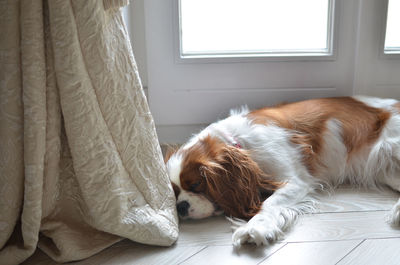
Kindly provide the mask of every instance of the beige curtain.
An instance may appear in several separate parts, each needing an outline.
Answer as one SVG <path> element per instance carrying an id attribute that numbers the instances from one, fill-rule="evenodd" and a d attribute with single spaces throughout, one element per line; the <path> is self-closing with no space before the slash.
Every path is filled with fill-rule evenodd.
<path id="1" fill-rule="evenodd" d="M 123 238 L 142 243 L 169 246 L 176 240 L 178 232 L 173 193 L 165 169 L 152 118 L 143 92 L 126 30 L 119 9 L 126 1 L 72 0 L 0 0 L 0 200 L 0 264 L 18 264 L 30 256 L 38 247 L 59 263 L 89 257 Z"/>

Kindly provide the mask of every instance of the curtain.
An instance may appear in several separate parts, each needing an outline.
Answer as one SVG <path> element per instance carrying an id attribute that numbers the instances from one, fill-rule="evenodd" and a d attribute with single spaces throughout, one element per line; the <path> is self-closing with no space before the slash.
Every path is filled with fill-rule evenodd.
<path id="1" fill-rule="evenodd" d="M 156 134 L 154 123 L 143 92 L 128 36 L 119 8 L 128 1 L 69 0 L 0 0 L 0 221 L 0 264 L 18 264 L 30 256 L 38 247 L 57 262 L 64 262 L 83 259 L 98 252 L 123 238 L 127 238 L 140 243 L 168 246 L 177 241 L 178 229 L 174 195 L 166 172 Z"/>

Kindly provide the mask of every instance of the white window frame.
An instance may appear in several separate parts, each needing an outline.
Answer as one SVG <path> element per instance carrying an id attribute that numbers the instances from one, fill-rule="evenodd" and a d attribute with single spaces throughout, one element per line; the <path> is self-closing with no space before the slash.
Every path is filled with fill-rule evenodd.
<path id="1" fill-rule="evenodd" d="M 386 33 L 387 16 L 388 0 L 376 1 L 378 0 L 363 0 L 359 7 L 358 32 L 358 43 L 356 49 L 354 76 L 354 90 L 356 94 L 363 94 L 372 96 L 394 98 L 400 100 L 400 77 L 398 73 L 400 72 L 400 58 L 399 54 L 388 54 L 384 52 L 385 37 Z"/>
<path id="2" fill-rule="evenodd" d="M 389 49 L 385 49 L 386 34 L 387 28 L 387 18 L 388 14 L 389 0 L 383 0 L 382 9 L 383 14 L 382 17 L 382 33 L 380 41 L 380 48 L 379 54 L 381 59 L 400 59 L 400 49 L 392 49 L 394 50 Z"/>
<path id="3" fill-rule="evenodd" d="M 173 0 L 174 38 L 174 50 L 175 62 L 180 63 L 229 63 L 252 62 L 281 61 L 330 61 L 336 59 L 337 45 L 338 24 L 340 15 L 339 1 L 335 0 L 329 0 L 327 42 L 328 47 L 326 52 L 306 51 L 281 52 L 275 51 L 271 52 L 249 53 L 220 54 L 210 55 L 209 54 L 203 55 L 183 55 L 181 43 L 181 23 L 180 4 L 181 0 Z"/>

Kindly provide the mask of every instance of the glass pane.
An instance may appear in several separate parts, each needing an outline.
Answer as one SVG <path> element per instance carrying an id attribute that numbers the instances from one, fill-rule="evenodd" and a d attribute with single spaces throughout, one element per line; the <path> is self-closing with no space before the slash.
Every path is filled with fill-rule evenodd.
<path id="1" fill-rule="evenodd" d="M 385 47 L 385 51 L 400 51 L 400 0 L 389 0 L 388 6 L 387 23 L 386 32 Z"/>
<path id="2" fill-rule="evenodd" d="M 181 50 L 184 55 L 252 53 L 287 52 L 327 52 L 329 48 L 329 0 L 207 0 L 180 0 L 181 44 Z"/>

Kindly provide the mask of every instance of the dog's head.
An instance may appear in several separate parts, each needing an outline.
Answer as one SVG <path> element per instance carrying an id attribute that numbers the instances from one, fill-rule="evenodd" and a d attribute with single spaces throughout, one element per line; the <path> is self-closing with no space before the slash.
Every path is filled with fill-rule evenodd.
<path id="1" fill-rule="evenodd" d="M 260 210 L 263 200 L 270 195 L 280 186 L 280 183 L 272 181 L 270 176 L 266 175 L 250 157 L 248 152 L 240 148 L 233 146 L 227 144 L 215 137 L 207 136 L 189 147 L 184 147 L 175 152 L 167 158 L 167 168 L 173 186 L 177 201 L 177 207 L 178 213 L 181 218 L 187 218 L 198 219 L 220 214 L 224 213 L 225 215 L 244 219 L 249 219 L 253 216 Z"/>

